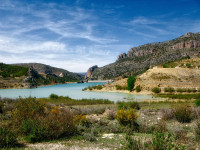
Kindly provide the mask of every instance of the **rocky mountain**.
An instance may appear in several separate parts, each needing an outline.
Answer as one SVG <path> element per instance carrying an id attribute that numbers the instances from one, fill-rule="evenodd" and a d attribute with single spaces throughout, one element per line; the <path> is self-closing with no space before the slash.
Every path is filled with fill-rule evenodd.
<path id="1" fill-rule="evenodd" d="M 37 70 L 38 74 L 45 75 L 53 75 L 59 77 L 69 77 L 69 79 L 76 80 L 81 80 L 85 77 L 82 75 L 77 73 L 73 73 L 63 69 L 54 67 L 48 65 L 37 63 L 23 63 L 19 64 L 12 64 L 18 66 L 26 67 L 30 68 L 31 66 L 36 72 Z"/>
<path id="2" fill-rule="evenodd" d="M 173 61 L 183 59 L 181 58 L 191 57 L 191 58 L 195 57 L 200 56 L 200 33 L 192 33 L 190 32 L 178 38 L 169 41 L 154 43 L 147 44 L 136 47 L 131 48 L 127 53 L 120 54 L 117 58 L 116 62 L 112 63 L 103 67 L 97 68 L 90 74 L 89 72 L 87 77 L 94 79 L 109 79 L 123 75 L 128 74 L 128 75 L 135 74 L 139 72 L 142 72 L 146 70 L 151 66 L 161 65 L 165 63 Z"/>

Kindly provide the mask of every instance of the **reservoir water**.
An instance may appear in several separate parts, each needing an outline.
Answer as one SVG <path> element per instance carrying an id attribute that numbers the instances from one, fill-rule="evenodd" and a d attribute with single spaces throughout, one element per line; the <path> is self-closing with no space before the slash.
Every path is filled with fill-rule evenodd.
<path id="1" fill-rule="evenodd" d="M 156 99 L 150 95 L 136 95 L 124 93 L 106 92 L 98 92 L 82 91 L 82 89 L 86 87 L 100 84 L 101 85 L 106 83 L 97 82 L 93 82 L 95 83 L 84 83 L 76 84 L 78 83 L 61 84 L 49 86 L 40 87 L 31 89 L 1 89 L 0 92 L 0 97 L 3 98 L 14 98 L 23 97 L 23 98 L 31 96 L 31 97 L 35 97 L 40 98 L 49 97 L 49 95 L 53 93 L 58 95 L 61 96 L 69 96 L 70 98 L 79 99 L 87 98 L 88 99 L 108 99 L 112 101 L 118 101 L 135 100 L 154 99 Z"/>

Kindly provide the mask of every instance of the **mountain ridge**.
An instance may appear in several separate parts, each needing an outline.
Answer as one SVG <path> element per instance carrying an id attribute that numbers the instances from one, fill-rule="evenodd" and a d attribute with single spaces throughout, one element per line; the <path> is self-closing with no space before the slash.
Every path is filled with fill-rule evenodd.
<path id="1" fill-rule="evenodd" d="M 131 75 L 136 74 L 140 72 L 144 72 L 146 70 L 151 66 L 161 65 L 168 62 L 177 60 L 188 57 L 195 57 L 200 56 L 200 32 L 196 33 L 188 32 L 188 33 L 172 40 L 164 41 L 165 42 L 150 43 L 131 48 L 127 53 L 123 53 L 119 55 L 118 56 L 116 61 L 115 62 L 102 67 L 96 68 L 92 73 L 90 77 L 92 79 L 110 79 L 123 75 Z"/>
<path id="2" fill-rule="evenodd" d="M 29 67 L 27 68 L 33 67 L 33 69 L 34 69 L 40 74 L 45 74 L 43 75 L 51 74 L 62 77 L 63 76 L 71 76 L 76 79 L 79 80 L 83 79 L 83 75 L 82 75 L 78 73 L 74 73 L 67 70 L 61 68 L 53 67 L 52 66 L 40 63 L 18 63 L 14 64 L 11 65 L 13 65 L 25 67 Z"/>

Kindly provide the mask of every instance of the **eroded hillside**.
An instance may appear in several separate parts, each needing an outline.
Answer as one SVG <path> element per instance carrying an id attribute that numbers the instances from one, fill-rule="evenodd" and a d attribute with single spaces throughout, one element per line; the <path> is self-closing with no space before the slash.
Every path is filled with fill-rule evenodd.
<path id="1" fill-rule="evenodd" d="M 105 67 L 96 68 L 93 72 L 91 76 L 94 79 L 109 79 L 114 78 L 120 76 L 124 74 L 131 74 L 145 71 L 146 70 L 151 66 L 155 66 L 164 64 L 168 62 L 174 61 L 189 57 L 192 58 L 199 56 L 200 56 L 200 33 L 188 33 L 178 38 L 168 41 L 163 42 L 146 44 L 141 46 L 132 48 L 126 53 L 120 54 L 117 59 L 117 61 L 111 64 L 104 66 Z"/>

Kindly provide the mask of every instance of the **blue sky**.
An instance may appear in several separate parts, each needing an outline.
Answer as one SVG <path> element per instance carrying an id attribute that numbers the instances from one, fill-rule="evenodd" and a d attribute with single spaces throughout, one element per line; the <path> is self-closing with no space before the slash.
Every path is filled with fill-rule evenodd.
<path id="1" fill-rule="evenodd" d="M 0 0 L 0 62 L 9 63 L 22 63 L 35 62 L 42 63 L 66 69 L 73 72 L 84 72 L 93 65 L 103 66 L 115 61 L 117 56 L 121 53 L 126 52 L 132 47 L 153 42 L 160 42 L 172 39 L 182 35 L 188 32 L 200 32 L 200 0 Z"/>

